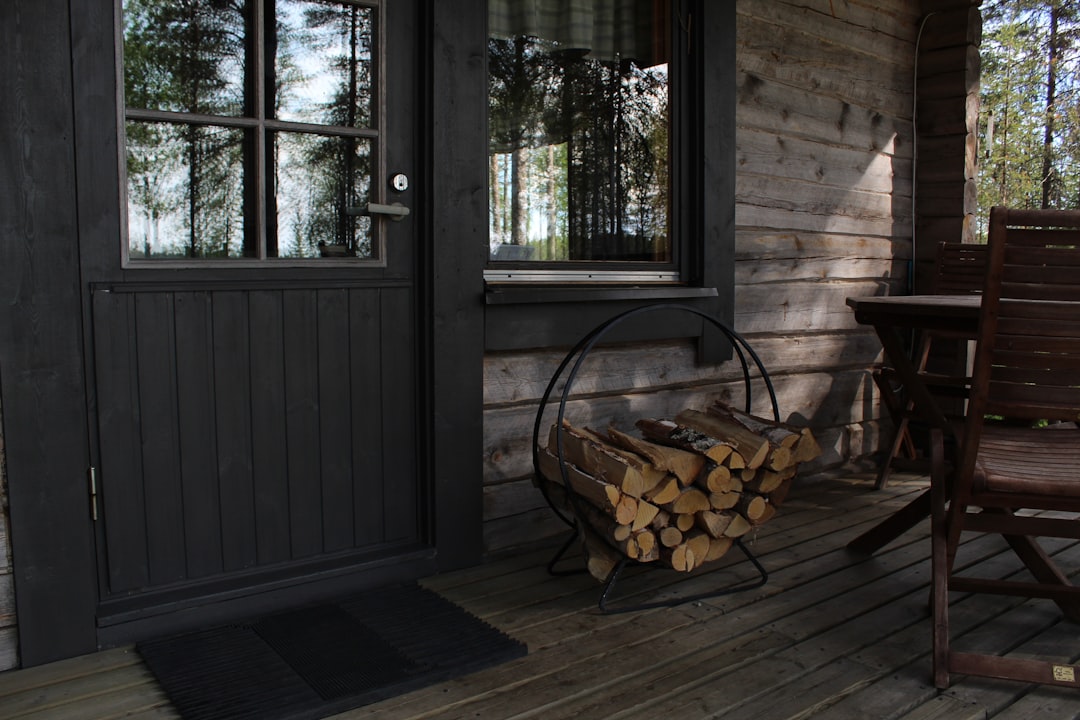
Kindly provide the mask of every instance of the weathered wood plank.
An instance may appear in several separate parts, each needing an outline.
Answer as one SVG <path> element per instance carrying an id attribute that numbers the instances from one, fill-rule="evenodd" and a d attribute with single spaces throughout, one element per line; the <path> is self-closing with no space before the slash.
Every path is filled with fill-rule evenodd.
<path id="1" fill-rule="evenodd" d="M 164 700 L 164 696 L 146 667 L 140 664 L 133 664 L 104 670 L 46 687 L 37 687 L 6 695 L 0 701 L 5 718 L 48 717 L 76 717 L 78 713 L 88 714 L 101 711 L 105 705 L 113 706 L 119 701 L 126 707 L 144 707 L 144 692 L 148 689 L 158 704 Z"/>
<path id="2" fill-rule="evenodd" d="M 770 228 L 788 228 L 807 231 L 856 234 L 871 234 L 886 237 L 902 236 L 911 223 L 910 199 L 903 196 L 844 189 L 768 176 L 755 176 L 740 174 L 736 181 L 736 220 L 739 225 Z"/>
<path id="3" fill-rule="evenodd" d="M 109 556 L 108 585 L 102 592 L 123 592 L 144 586 L 149 580 L 149 549 L 144 541 L 146 537 L 144 488 L 142 483 L 143 461 L 141 449 L 130 439 L 138 437 L 136 415 L 130 411 L 140 403 L 138 387 L 139 367 L 132 339 L 136 320 L 134 296 L 95 292 L 93 299 L 94 324 L 99 329 L 95 336 L 95 359 L 97 370 L 99 449 L 102 465 L 109 468 L 109 476 L 101 478 L 101 511 L 106 518 L 113 517 L 119 519 L 106 523 L 105 540 Z"/>
<path id="4" fill-rule="evenodd" d="M 869 259 L 887 261 L 895 259 L 908 259 L 911 255 L 911 244 L 909 238 L 893 238 L 868 235 L 864 236 L 739 228 L 736 233 L 735 260 L 741 262 L 796 259 L 817 260 L 827 260 L 839 265 L 849 260 Z"/>
<path id="5" fill-rule="evenodd" d="M 141 659 L 132 647 L 124 647 L 94 653 L 8 673 L 0 673 L 0 699 L 29 689 L 38 688 L 46 688 L 52 685 L 59 685 L 73 680 L 118 668 L 141 664 Z"/>
<path id="6" fill-rule="evenodd" d="M 850 718 L 885 717 L 924 720 L 954 718 L 1074 717 L 1080 710 L 1075 692 L 1000 682 L 959 680 L 946 696 L 931 687 L 929 667 L 929 617 L 925 609 L 929 562 L 926 523 L 920 524 L 868 560 L 850 555 L 845 542 L 925 488 L 925 482 L 904 475 L 884 491 L 872 490 L 872 473 L 853 477 L 822 477 L 795 487 L 782 512 L 753 539 L 753 548 L 770 572 L 769 582 L 757 591 L 622 615 L 595 613 L 598 584 L 585 576 L 549 577 L 544 568 L 548 554 L 536 552 L 426 581 L 458 604 L 529 644 L 528 657 L 341 714 L 342 718 L 406 719 L 500 717 L 559 719 L 591 717 L 634 718 L 725 716 L 735 719 L 768 716 Z M 0 717 L 21 717 L 29 697 L 42 703 L 27 717 L 96 720 L 115 717 L 172 718 L 177 717 L 132 650 L 123 648 L 29 670 L 0 674 Z M 1018 653 L 1070 647 L 1070 635 L 1057 626 L 1057 611 L 1014 599 L 957 598 L 961 636 L 992 645 L 1011 638 L 980 629 L 987 616 L 1011 608 L 1001 619 L 1021 643 Z M 734 552 L 711 571 L 685 580 L 659 571 L 632 572 L 617 586 L 615 601 L 674 596 L 705 590 L 745 575 L 748 563 Z M 962 549 L 961 560 L 1005 577 L 1019 566 L 1000 538 L 982 537 L 969 540 Z M 1062 540 L 1050 549 L 1066 568 L 1080 563 L 1080 544 Z"/>
<path id="7" fill-rule="evenodd" d="M 531 474 L 524 477 L 485 485 L 485 506 L 484 541 L 485 552 L 489 557 L 502 555 L 515 548 L 529 548 L 539 543 L 550 542 L 552 537 L 563 534 L 567 527 L 555 517 L 539 490 L 533 486 Z M 874 451 L 880 446 L 881 431 L 877 423 L 870 422 L 826 429 L 815 434 L 823 452 L 819 459 L 806 465 L 802 470 L 803 474 L 814 472 L 818 468 L 835 466 L 851 457 L 862 457 Z"/>
<path id="8" fill-rule="evenodd" d="M 908 58 L 913 54 L 914 33 L 918 20 L 918 13 L 913 11 L 913 4 L 905 2 L 881 3 L 864 3 L 830 0 L 799 0 L 794 2 L 752 2 L 739 4 L 740 16 L 778 26 L 801 28 L 811 35 L 834 42 L 841 42 L 858 51 L 894 63 L 898 57 Z"/>
<path id="9" fill-rule="evenodd" d="M 187 561 L 184 542 L 184 504 L 181 490 L 177 390 L 176 345 L 173 296 L 169 293 L 142 293 L 135 296 L 137 349 L 138 357 L 139 426 L 137 436 L 141 442 L 142 473 L 151 481 L 143 483 L 146 524 L 147 566 L 154 576 L 150 578 L 153 583 L 167 583 L 183 580 L 187 574 Z"/>
<path id="10" fill-rule="evenodd" d="M 221 510 L 223 568 L 227 571 L 252 567 L 258 563 L 257 522 L 255 515 L 255 482 L 251 449 L 253 441 L 252 429 L 250 372 L 251 360 L 249 307 L 246 296 L 240 292 L 216 292 L 213 304 L 213 378 L 215 390 L 217 470 Z M 272 348 L 256 347 L 255 352 L 275 352 Z"/>
<path id="11" fill-rule="evenodd" d="M 317 307 L 316 292 L 309 290 L 290 290 L 283 295 L 283 352 L 285 369 L 285 428 L 286 432 L 290 553 L 293 559 L 315 556 L 322 550 L 322 507 L 318 484 L 321 470 L 319 464 L 319 413 Z"/>
<path id="12" fill-rule="evenodd" d="M 813 282 L 770 283 L 736 287 L 736 330 L 741 333 L 772 333 L 783 334 L 799 332 L 851 330 L 860 329 L 846 301 L 847 297 L 898 294 L 907 278 L 884 277 L 875 280 L 839 281 L 826 280 Z"/>
<path id="13" fill-rule="evenodd" d="M 12 626 L 0 628 L 0 671 L 8 670 L 17 667 L 19 663 L 18 633 L 16 628 L 13 623 Z"/>
<path id="14" fill-rule="evenodd" d="M 773 22 L 769 19 L 744 13 L 739 14 L 738 33 L 738 60 L 740 69 L 793 86 L 811 88 L 817 93 L 836 97 L 895 116 L 910 116 L 910 107 L 905 92 L 910 86 L 910 60 L 913 56 L 913 39 L 903 43 L 883 36 L 876 49 L 865 50 L 852 40 L 861 35 L 872 35 L 841 21 L 819 22 L 808 28 Z"/>
<path id="15" fill-rule="evenodd" d="M 354 544 L 354 496 L 353 441 L 369 442 L 353 434 L 350 388 L 354 381 L 365 381 L 367 377 L 352 375 L 350 356 L 349 291 L 342 289 L 322 289 L 317 296 L 318 329 L 319 425 L 320 484 L 323 551 L 333 551 L 351 548 Z"/>
<path id="16" fill-rule="evenodd" d="M 757 624 L 763 625 L 815 602 L 820 602 L 906 567 L 926 554 L 919 544 L 899 544 L 879 556 L 873 567 L 843 569 L 851 563 L 845 550 L 819 555 L 831 536 L 838 545 L 848 532 L 832 519 L 818 515 L 816 522 L 803 522 L 797 530 L 763 534 L 754 544 L 755 552 L 769 559 L 770 583 L 761 592 L 770 597 L 769 603 L 754 603 L 756 592 L 727 595 L 697 608 L 681 607 L 678 612 L 654 610 L 628 615 L 598 615 L 590 611 L 580 612 L 594 604 L 597 590 L 595 582 L 574 583 L 581 587 L 576 602 L 561 598 L 550 613 L 544 607 L 522 603 L 519 610 L 485 615 L 481 604 L 455 595 L 450 597 L 528 642 L 532 653 L 527 669 L 503 668 L 452 686 L 432 689 L 396 703 L 392 701 L 375 707 L 375 718 L 400 718 L 420 716 L 424 708 L 454 703 L 469 696 L 490 697 L 495 704 L 488 706 L 473 705 L 472 710 L 498 717 L 514 714 L 511 703 L 527 701 L 542 718 L 552 709 L 543 703 L 566 698 L 568 686 L 582 691 L 588 682 L 601 687 L 617 677 L 601 676 L 592 671 L 582 673 L 581 667 L 598 668 L 631 654 L 635 648 L 654 648 L 657 671 L 695 647 L 704 649 L 716 638 L 706 631 L 710 619 L 720 622 L 734 635 Z M 720 571 L 676 584 L 687 592 L 701 591 L 725 582 L 726 574 Z M 536 598 L 540 591 L 567 584 L 574 578 L 548 579 L 543 588 L 523 590 L 522 597 Z M 656 573 L 634 576 L 646 582 L 637 589 L 655 600 Z M 594 702 L 597 708 L 612 698 L 601 689 L 595 698 L 581 697 L 581 703 Z M 645 666 L 633 677 L 643 684 L 650 680 L 650 667 Z M 766 652 L 769 646 L 764 641 L 752 643 L 751 652 Z M 580 633 L 565 642 L 568 620 Z M 559 607 L 581 608 L 572 615 L 556 614 Z M 505 697 L 513 689 L 527 689 L 528 696 Z M 830 587 L 815 581 L 827 575 L 836 583 Z M 517 578 L 509 578 L 506 585 L 517 589 L 521 584 Z M 605 716 L 605 711 L 585 712 L 580 717 Z M 846 515 L 861 520 L 871 517 L 863 512 Z M 845 507 L 850 496 L 842 496 L 837 507 Z M 523 670 L 531 677 L 525 684 L 521 679 Z M 773 594 L 780 587 L 794 592 Z M 541 625 L 536 622 L 536 615 L 546 616 Z M 621 597 L 627 597 L 622 584 Z M 562 626 L 562 641 L 557 639 Z"/>
<path id="17" fill-rule="evenodd" d="M 738 138 L 736 161 L 740 173 L 779 177 L 838 188 L 850 189 L 874 193 L 896 194 L 911 197 L 911 161 L 878 151 L 861 148 L 837 148 L 800 138 L 784 138 L 772 133 L 749 128 L 740 128 Z"/>
<path id="18" fill-rule="evenodd" d="M 381 387 L 381 357 L 370 349 L 380 346 L 379 332 L 382 312 L 382 297 L 379 293 L 355 291 L 350 294 L 349 322 L 350 326 L 351 378 L 366 378 L 369 382 L 354 382 L 351 387 L 353 408 L 363 408 L 364 412 L 354 412 L 351 444 L 354 481 L 358 490 L 353 496 L 354 542 L 360 547 L 378 542 L 385 536 L 386 522 L 383 510 L 386 488 L 382 482 L 385 472 L 385 461 L 382 451 L 384 445 L 382 415 L 384 411 Z"/>
<path id="19" fill-rule="evenodd" d="M 691 342 L 673 341 L 641 347 L 597 347 L 580 367 L 572 388 L 571 397 L 631 392 L 636 388 L 658 388 L 706 384 L 711 382 L 741 380 L 742 371 L 737 360 L 717 366 L 696 364 L 696 350 Z M 880 342 L 870 332 L 796 335 L 748 335 L 747 339 L 771 374 L 824 371 L 839 367 L 869 367 L 881 354 Z M 515 353 L 489 354 L 485 359 L 485 403 L 486 407 L 537 402 L 562 358 L 562 352 L 539 351 Z M 560 394 L 554 394 L 551 399 L 557 403 Z"/>
<path id="20" fill-rule="evenodd" d="M 254 505 L 258 561 L 265 564 L 284 561 L 291 558 L 286 414 L 283 306 L 282 293 L 258 289 L 249 294 L 249 319 L 253 342 L 267 351 L 252 354 L 249 372 L 250 376 L 253 449 L 252 457 L 255 488 Z"/>
<path id="21" fill-rule="evenodd" d="M 201 291 L 177 292 L 174 298 L 174 320 L 176 327 L 176 374 L 179 453 L 185 531 L 183 538 L 186 555 L 188 578 L 200 578 L 220 573 L 223 568 L 220 489 L 217 468 L 217 430 L 214 418 L 213 355 L 212 292 Z"/>
<path id="22" fill-rule="evenodd" d="M 751 128 L 762 131 L 770 131 L 782 136 L 798 137 L 834 146 L 861 149 L 895 155 L 899 154 L 898 147 L 910 147 L 912 135 L 909 119 L 893 118 L 872 109 L 856 106 L 838 99 L 819 95 L 806 88 L 781 84 L 749 72 L 741 72 L 738 77 L 736 120 L 738 128 Z M 772 226 L 781 229 L 784 225 Z"/>
<path id="23" fill-rule="evenodd" d="M 802 425 L 810 424 L 815 430 L 876 418 L 878 400 L 869 375 L 863 369 L 834 374 L 819 373 L 777 376 L 773 380 L 783 420 Z M 569 402 L 566 417 L 579 426 L 604 427 L 610 424 L 629 431 L 641 417 L 671 417 L 687 407 L 706 407 L 717 400 L 742 408 L 742 380 L 730 384 L 603 397 Z M 486 410 L 484 414 L 485 434 L 485 478 L 489 481 L 519 477 L 531 472 L 531 443 L 536 407 L 506 407 Z M 764 393 L 759 390 L 752 410 L 757 414 L 770 413 Z M 549 408 L 544 419 L 556 417 L 557 408 Z"/>

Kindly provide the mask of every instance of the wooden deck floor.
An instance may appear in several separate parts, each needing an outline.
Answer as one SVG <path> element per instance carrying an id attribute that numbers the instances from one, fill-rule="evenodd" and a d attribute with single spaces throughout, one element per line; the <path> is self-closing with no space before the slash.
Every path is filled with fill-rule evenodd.
<path id="1" fill-rule="evenodd" d="M 544 569 L 549 553 L 535 553 L 432 579 L 424 583 L 529 645 L 527 658 L 347 713 L 340 718 L 449 718 L 574 720 L 679 718 L 860 720 L 894 718 L 906 720 L 994 718 L 998 720 L 1080 718 L 1080 691 L 961 679 L 946 693 L 937 693 L 930 681 L 928 596 L 929 568 L 926 522 L 869 559 L 851 555 L 844 545 L 925 485 L 918 477 L 896 476 L 889 490 L 873 491 L 869 475 L 809 479 L 794 491 L 780 514 L 758 532 L 751 547 L 771 573 L 764 588 L 668 608 L 605 616 L 595 610 L 599 587 L 588 576 L 550 577 Z M 37 668 L 0 674 L 0 717 L 41 719 L 176 718 L 175 712 L 133 649 L 117 649 Z M 954 623 L 968 647 L 1008 648 L 1017 653 L 1054 650 L 1078 659 L 1080 629 L 1063 622 L 1053 606 L 984 597 L 954 597 Z M 657 570 L 631 573 L 616 589 L 613 603 L 703 592 L 753 575 L 752 567 L 734 551 L 710 572 L 691 578 Z M 958 560 L 1006 576 L 1018 568 L 1002 542 L 982 538 L 966 544 Z M 1080 543 L 1059 543 L 1051 547 L 1067 572 L 1080 569 Z"/>

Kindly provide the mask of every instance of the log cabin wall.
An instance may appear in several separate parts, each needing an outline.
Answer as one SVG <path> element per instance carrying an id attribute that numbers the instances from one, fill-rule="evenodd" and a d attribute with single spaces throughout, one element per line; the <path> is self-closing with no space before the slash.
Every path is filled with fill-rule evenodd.
<path id="1" fill-rule="evenodd" d="M 912 251 L 912 99 L 917 35 L 924 11 L 916 1 L 848 2 L 829 0 L 749 0 L 737 4 L 737 129 L 735 325 L 761 356 L 776 385 L 782 419 L 812 426 L 825 452 L 808 470 L 836 466 L 878 450 L 881 408 L 869 371 L 881 351 L 875 335 L 855 325 L 845 301 L 848 296 L 906 292 Z M 547 540 L 564 531 L 531 484 L 530 434 L 537 402 L 565 350 L 487 354 L 485 358 L 485 543 L 491 556 Z M 716 367 L 698 367 L 691 342 L 669 342 L 594 351 L 582 369 L 566 416 L 576 424 L 632 426 L 636 417 L 669 415 L 688 405 L 741 398 L 741 370 L 735 361 Z M 968 13 L 949 13 L 937 20 L 932 47 L 943 50 L 952 37 L 969 44 Z M 953 143 L 949 92 L 942 92 L 934 123 Z M 966 192 L 954 173 L 944 177 L 935 194 Z M 942 229 L 954 206 L 938 206 Z M 964 23 L 964 32 L 948 32 L 949 23 Z"/>
<path id="2" fill-rule="evenodd" d="M 977 206 L 976 161 L 980 66 L 981 18 L 977 0 L 922 0 L 923 14 L 918 70 L 917 101 L 916 203 L 914 288 L 925 293 L 931 289 L 935 271 L 936 248 L 940 242 L 974 242 Z"/>
<path id="3" fill-rule="evenodd" d="M 6 467 L 4 449 L 3 418 L 3 408 L 0 404 L 0 672 L 18 666 L 17 634 L 14 589 L 9 527 L 9 518 Z"/>

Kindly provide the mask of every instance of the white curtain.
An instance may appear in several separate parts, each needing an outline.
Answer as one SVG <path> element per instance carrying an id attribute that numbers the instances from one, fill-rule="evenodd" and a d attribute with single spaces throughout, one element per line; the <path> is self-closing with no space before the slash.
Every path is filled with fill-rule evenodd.
<path id="1" fill-rule="evenodd" d="M 493 37 L 508 38 L 519 36 L 535 37 L 555 43 L 562 49 L 587 51 L 589 57 L 599 60 L 631 59 L 645 67 L 666 61 L 666 31 L 669 2 L 665 0 L 489 0 L 489 32 Z"/>

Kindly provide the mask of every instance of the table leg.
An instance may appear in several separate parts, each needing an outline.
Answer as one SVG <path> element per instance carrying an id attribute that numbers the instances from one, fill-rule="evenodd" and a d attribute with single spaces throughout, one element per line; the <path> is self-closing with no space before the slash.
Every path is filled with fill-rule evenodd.
<path id="1" fill-rule="evenodd" d="M 911 528 L 930 515 L 931 501 L 930 491 L 926 490 L 907 505 L 903 507 L 872 528 L 848 543 L 847 548 L 852 551 L 867 554 L 871 554 Z"/>

